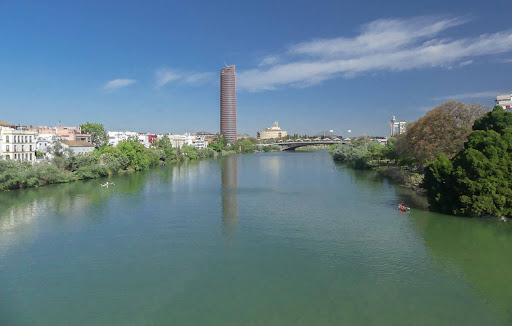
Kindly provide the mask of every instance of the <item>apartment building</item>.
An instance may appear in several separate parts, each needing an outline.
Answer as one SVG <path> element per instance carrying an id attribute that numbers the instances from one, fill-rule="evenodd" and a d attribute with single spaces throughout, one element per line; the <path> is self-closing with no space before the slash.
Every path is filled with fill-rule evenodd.
<path id="1" fill-rule="evenodd" d="M 508 110 L 512 110 L 512 94 L 507 94 L 509 95 L 498 95 L 496 101 L 495 100 L 495 105 L 499 106 L 498 105 L 503 107 L 503 109 Z"/>
<path id="2" fill-rule="evenodd" d="M 37 132 L 26 127 L 3 121 L 0 121 L 0 154 L 3 159 L 8 160 L 14 160 L 35 162 L 35 145 Z"/>

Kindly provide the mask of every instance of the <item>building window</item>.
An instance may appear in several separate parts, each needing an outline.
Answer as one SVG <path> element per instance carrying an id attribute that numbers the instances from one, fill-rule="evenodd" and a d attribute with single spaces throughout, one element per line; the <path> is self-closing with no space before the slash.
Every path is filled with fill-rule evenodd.
<path id="1" fill-rule="evenodd" d="M 32 145 L 29 146 L 29 151 L 32 151 Z"/>
<path id="2" fill-rule="evenodd" d="M 23 153 L 24 149 L 24 145 L 21 145 L 21 150 Z"/>
<path id="3" fill-rule="evenodd" d="M 25 136 L 25 142 L 28 142 L 28 136 Z"/>
<path id="4" fill-rule="evenodd" d="M 6 139 L 7 144 L 9 141 L 9 136 L 7 134 Z"/>
<path id="5" fill-rule="evenodd" d="M 6 155 L 6 159 L 9 160 L 10 160 L 10 155 Z"/>
<path id="6" fill-rule="evenodd" d="M 17 148 L 16 145 L 13 145 L 13 150 L 15 153 Z"/>
<path id="7" fill-rule="evenodd" d="M 9 152 L 9 145 L 6 145 L 6 151 Z"/>
<path id="8" fill-rule="evenodd" d="M 17 154 L 14 154 L 14 159 L 17 159 Z"/>
<path id="9" fill-rule="evenodd" d="M 30 159 L 32 162 L 32 153 L 30 153 Z"/>

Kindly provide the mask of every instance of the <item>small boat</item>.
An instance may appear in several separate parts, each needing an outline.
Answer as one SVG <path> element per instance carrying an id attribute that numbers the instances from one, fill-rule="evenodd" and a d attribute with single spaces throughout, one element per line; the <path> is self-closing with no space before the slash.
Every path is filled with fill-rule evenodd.
<path id="1" fill-rule="evenodd" d="M 408 210 L 410 210 L 410 208 L 405 206 L 404 204 L 403 206 L 403 202 L 397 206 L 397 209 L 401 211 L 406 212 Z"/>
<path id="2" fill-rule="evenodd" d="M 114 186 L 115 184 L 114 183 L 106 182 L 105 184 L 101 184 L 102 187 L 106 187 L 105 186 L 108 188 L 110 186 Z"/>

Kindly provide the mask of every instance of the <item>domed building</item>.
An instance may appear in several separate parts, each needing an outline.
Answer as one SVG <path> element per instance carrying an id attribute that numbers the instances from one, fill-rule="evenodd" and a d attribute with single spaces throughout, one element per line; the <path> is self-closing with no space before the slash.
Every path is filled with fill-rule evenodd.
<path id="1" fill-rule="evenodd" d="M 274 122 L 274 126 L 272 127 L 267 128 L 261 131 L 258 131 L 257 136 L 257 138 L 261 140 L 266 139 L 280 138 L 285 137 L 287 136 L 287 132 L 283 130 L 278 126 L 278 122 Z"/>

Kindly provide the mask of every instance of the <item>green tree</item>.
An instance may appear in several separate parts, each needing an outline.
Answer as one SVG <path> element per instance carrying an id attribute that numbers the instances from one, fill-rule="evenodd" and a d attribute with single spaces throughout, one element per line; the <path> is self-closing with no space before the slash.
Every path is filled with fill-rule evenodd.
<path id="1" fill-rule="evenodd" d="M 253 153 L 254 152 L 256 147 L 255 146 L 249 139 L 242 139 L 244 140 L 240 140 L 234 145 L 239 148 L 239 151 L 243 154 Z"/>
<path id="2" fill-rule="evenodd" d="M 110 172 L 115 173 L 121 170 L 124 170 L 128 168 L 130 164 L 130 161 L 127 155 L 123 154 L 118 147 L 109 146 L 105 146 L 98 149 L 93 152 L 95 155 L 99 157 L 101 163 L 107 167 Z"/>
<path id="3" fill-rule="evenodd" d="M 184 144 L 181 149 L 182 154 L 190 159 L 197 159 L 199 158 L 199 154 L 197 149 L 193 146 Z"/>
<path id="4" fill-rule="evenodd" d="M 177 151 L 173 147 L 169 137 L 165 134 L 163 137 L 153 142 L 153 147 L 160 150 L 163 155 L 160 155 L 160 159 L 164 161 L 172 161 L 177 159 Z"/>
<path id="5" fill-rule="evenodd" d="M 136 138 L 132 138 L 118 143 L 117 147 L 121 153 L 127 156 L 131 166 L 134 170 L 139 171 L 148 169 L 150 166 L 150 158 L 147 154 L 146 149 Z"/>
<path id="6" fill-rule="evenodd" d="M 64 146 L 62 142 L 54 137 L 52 144 L 48 147 L 48 152 L 51 162 L 60 168 L 65 168 L 66 164 L 66 159 L 70 157 L 74 154 L 72 150 L 68 147 Z"/>
<path id="7" fill-rule="evenodd" d="M 220 135 L 218 138 L 209 143 L 208 147 L 217 152 L 220 152 L 226 148 L 227 142 L 224 136 L 225 135 Z"/>
<path id="8" fill-rule="evenodd" d="M 368 149 L 369 146 L 366 138 L 360 138 L 348 144 L 341 144 L 334 148 L 332 152 L 334 160 L 347 164 L 357 169 L 363 169 L 368 168 L 369 164 L 370 156 Z"/>
<path id="9" fill-rule="evenodd" d="M 380 165 L 380 159 L 381 161 L 384 157 L 384 153 L 385 147 L 382 145 L 378 143 L 371 143 L 369 147 L 368 148 L 368 152 L 370 160 L 371 161 L 375 161 L 376 159 L 379 163 Z"/>
<path id="10" fill-rule="evenodd" d="M 100 147 L 108 145 L 108 138 L 107 133 L 102 124 L 94 123 L 86 122 L 88 123 L 82 124 L 80 125 L 81 131 L 82 133 L 86 133 L 91 134 L 91 139 L 96 148 L 100 148 Z"/>
<path id="11" fill-rule="evenodd" d="M 398 157 L 398 155 L 395 149 L 396 137 L 394 136 L 388 139 L 387 143 L 383 152 L 383 155 L 385 159 L 396 161 Z"/>
<path id="12" fill-rule="evenodd" d="M 505 111 L 498 105 L 494 110 L 475 122 L 474 131 L 470 134 L 468 142 L 464 145 L 464 149 L 448 162 L 446 157 L 440 156 L 433 162 L 427 166 L 425 175 L 424 186 L 428 194 L 427 198 L 433 210 L 460 215 L 471 216 L 512 216 L 512 113 Z"/>

